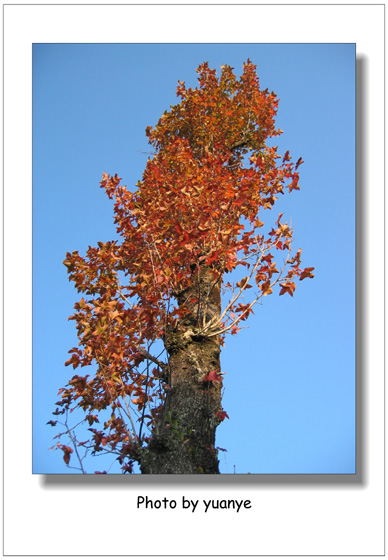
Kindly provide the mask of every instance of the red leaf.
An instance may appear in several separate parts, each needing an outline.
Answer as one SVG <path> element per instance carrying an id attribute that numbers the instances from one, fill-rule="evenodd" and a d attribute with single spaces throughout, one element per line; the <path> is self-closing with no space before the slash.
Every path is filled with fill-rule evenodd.
<path id="1" fill-rule="evenodd" d="M 284 295 L 282 294 L 289 293 L 293 298 L 293 293 L 295 290 L 295 284 L 292 282 L 288 283 L 280 284 L 282 287 L 282 288 L 279 293 L 279 295 Z"/>
<path id="2" fill-rule="evenodd" d="M 276 222 L 274 222 L 278 225 L 280 224 L 280 220 L 283 215 L 283 213 L 280 213 Z"/>
<path id="3" fill-rule="evenodd" d="M 255 222 L 254 223 L 254 227 L 256 227 L 261 228 L 264 224 L 264 222 L 262 222 L 257 218 Z"/>
<path id="4" fill-rule="evenodd" d="M 289 188 L 289 192 L 292 192 L 294 190 L 300 190 L 300 188 L 297 181 L 299 180 L 297 179 L 296 179 L 287 187 Z"/>
<path id="5" fill-rule="evenodd" d="M 291 159 L 290 154 L 289 156 L 289 151 L 288 149 L 284 155 L 283 160 L 283 162 L 288 161 Z"/>
<path id="6" fill-rule="evenodd" d="M 300 280 L 302 280 L 305 278 L 313 278 L 314 276 L 315 275 L 311 272 L 314 270 L 314 267 L 308 267 L 303 270 L 300 277 Z"/>
<path id="7" fill-rule="evenodd" d="M 216 370 L 211 370 L 208 375 L 201 379 L 203 380 L 200 381 L 204 382 L 208 381 L 215 382 L 221 382 L 222 380 L 221 374 L 222 376 L 223 374 L 224 373 L 220 373 L 218 374 Z"/>
<path id="8" fill-rule="evenodd" d="M 303 163 L 305 162 L 302 160 L 302 157 L 300 157 L 297 162 L 295 168 L 295 170 Z"/>
<path id="9" fill-rule="evenodd" d="M 217 411 L 215 416 L 219 418 L 221 422 L 226 418 L 230 419 L 229 418 L 228 413 L 227 415 L 226 411 Z"/>
<path id="10" fill-rule="evenodd" d="M 64 457 L 63 458 L 65 463 L 68 465 L 70 461 L 70 454 L 73 453 L 73 449 L 72 448 L 68 446 L 62 445 L 61 448 L 64 453 Z"/>

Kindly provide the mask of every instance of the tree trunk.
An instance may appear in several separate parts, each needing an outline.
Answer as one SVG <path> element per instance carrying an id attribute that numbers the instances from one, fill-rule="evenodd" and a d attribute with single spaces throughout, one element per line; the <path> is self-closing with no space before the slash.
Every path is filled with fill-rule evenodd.
<path id="1" fill-rule="evenodd" d="M 142 474 L 219 474 L 217 452 L 215 448 L 215 436 L 216 428 L 220 421 L 216 413 L 222 411 L 221 400 L 222 381 L 201 381 L 212 370 L 220 373 L 220 341 L 219 336 L 208 338 L 196 333 L 205 322 L 219 317 L 221 312 L 220 287 L 221 279 L 209 269 L 204 267 L 193 273 L 191 286 L 177 297 L 180 308 L 187 308 L 188 312 L 182 319 L 176 329 L 167 332 L 165 338 L 165 346 L 169 356 L 168 368 L 170 389 L 148 447 L 141 450 L 140 462 Z"/>

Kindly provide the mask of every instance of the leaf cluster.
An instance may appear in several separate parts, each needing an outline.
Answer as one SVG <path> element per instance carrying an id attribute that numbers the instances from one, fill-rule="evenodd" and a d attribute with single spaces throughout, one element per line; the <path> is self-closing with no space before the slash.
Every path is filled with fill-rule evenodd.
<path id="1" fill-rule="evenodd" d="M 147 162 L 143 176 L 134 192 L 122 185 L 120 176 L 103 174 L 101 186 L 114 202 L 114 218 L 119 239 L 89 247 L 84 257 L 77 250 L 67 254 L 64 262 L 70 279 L 82 295 L 70 319 L 75 321 L 80 345 L 71 349 L 67 364 L 75 368 L 96 365 L 95 377 L 74 375 L 66 388 L 61 389 L 56 415 L 77 408 L 84 412 L 86 421 L 91 427 L 96 421 L 96 412 L 110 409 L 111 415 L 101 431 L 91 428 L 93 452 L 107 450 L 117 454 L 125 472 L 129 472 L 133 461 L 145 441 L 147 428 L 152 431 L 169 387 L 168 364 L 149 352 L 152 346 L 163 342 L 167 332 L 181 330 L 185 336 L 215 337 L 238 332 L 240 322 L 247 319 L 256 303 L 279 285 L 279 293 L 294 296 L 295 280 L 313 276 L 313 267 L 301 269 L 301 249 L 292 255 L 293 228 L 280 215 L 270 230 L 265 233 L 265 218 L 280 195 L 299 189 L 299 167 L 301 158 L 294 164 L 288 151 L 282 155 L 269 141 L 283 132 L 274 126 L 279 101 L 274 93 L 261 89 L 254 64 L 249 60 L 244 64 L 242 76 L 238 79 L 229 65 L 222 65 L 220 77 L 205 62 L 198 67 L 198 88 L 188 90 L 183 82 L 178 82 L 177 95 L 180 101 L 163 114 L 154 128 L 148 126 L 146 133 L 155 153 Z M 184 295 L 196 275 L 205 267 L 228 296 L 220 316 L 201 320 L 189 332 L 184 320 L 193 304 L 206 310 L 207 300 L 185 302 Z M 235 283 L 226 281 L 226 273 L 241 269 L 241 279 Z M 65 448 L 64 457 L 68 465 L 71 452 Z"/>

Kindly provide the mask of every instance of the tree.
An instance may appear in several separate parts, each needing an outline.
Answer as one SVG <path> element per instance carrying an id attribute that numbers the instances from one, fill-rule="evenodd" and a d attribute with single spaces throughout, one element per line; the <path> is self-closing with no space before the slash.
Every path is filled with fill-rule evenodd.
<path id="1" fill-rule="evenodd" d="M 299 189 L 299 160 L 293 164 L 288 150 L 282 157 L 269 141 L 283 132 L 274 126 L 278 100 L 273 92 L 260 89 L 255 65 L 248 59 L 238 80 L 230 66 L 222 65 L 220 77 L 205 62 L 197 68 L 199 87 L 187 89 L 181 80 L 176 91 L 181 101 L 164 113 L 154 128 L 148 127 L 146 133 L 154 152 L 134 193 L 121 184 L 121 178 L 104 173 L 101 186 L 114 202 L 115 221 L 120 239 L 89 247 L 84 258 L 76 251 L 67 254 L 64 262 L 71 281 L 82 295 L 70 319 L 75 321 L 80 344 L 72 349 L 66 364 L 78 368 L 96 365 L 95 375 L 75 375 L 61 391 L 54 414 L 65 429 L 59 434 L 56 448 L 63 451 L 66 465 L 74 451 L 84 472 L 81 455 L 86 452 L 116 454 L 124 472 L 132 472 L 134 462 L 138 462 L 142 473 L 218 473 L 218 451 L 215 447 L 216 427 L 228 416 L 222 407 L 222 376 L 219 354 L 227 333 L 236 334 L 257 303 L 277 287 L 280 295 L 294 295 L 295 280 L 313 276 L 313 267 L 301 269 L 301 248 L 292 254 L 293 231 L 281 213 L 265 235 L 264 226 L 279 195 Z M 80 410 L 92 436 L 81 443 L 69 425 L 68 414 L 75 409 Z"/>

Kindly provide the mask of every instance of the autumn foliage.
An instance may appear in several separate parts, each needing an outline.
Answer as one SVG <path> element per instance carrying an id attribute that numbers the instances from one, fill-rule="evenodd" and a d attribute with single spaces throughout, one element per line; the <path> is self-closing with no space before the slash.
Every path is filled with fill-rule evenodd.
<path id="1" fill-rule="evenodd" d="M 163 114 L 154 128 L 148 126 L 146 133 L 154 152 L 147 162 L 143 177 L 134 191 L 121 184 L 121 178 L 103 173 L 101 186 L 114 202 L 114 215 L 118 237 L 115 241 L 99 242 L 97 247 L 90 247 L 82 257 L 77 250 L 67 254 L 64 262 L 70 279 L 82 296 L 76 304 L 71 318 L 77 327 L 79 345 L 71 349 L 66 365 L 80 372 L 84 366 L 96 366 L 92 374 L 74 376 L 61 391 L 55 414 L 64 428 L 58 438 L 66 464 L 77 454 L 79 459 L 87 451 L 95 454 L 104 451 L 116 454 L 124 472 L 131 472 L 135 460 L 141 463 L 141 452 L 150 442 L 173 381 L 169 367 L 172 333 L 178 333 L 185 341 L 216 340 L 223 345 L 226 333 L 236 334 L 261 299 L 275 291 L 293 296 L 297 281 L 313 275 L 313 268 L 301 268 L 301 249 L 292 252 L 293 230 L 282 214 L 274 215 L 271 211 L 279 196 L 299 190 L 299 160 L 294 164 L 289 153 L 279 154 L 273 140 L 283 132 L 274 125 L 279 101 L 274 93 L 260 89 L 255 65 L 247 60 L 239 80 L 228 65 L 222 66 L 220 76 L 205 63 L 197 69 L 199 86 L 192 90 L 179 81 L 177 91 L 179 103 Z M 218 313 L 204 292 L 189 292 L 195 278 L 198 286 L 205 273 L 222 291 L 222 309 Z M 69 425 L 68 414 L 73 409 L 81 410 L 90 435 L 88 441 L 80 442 Z M 221 371 L 208 369 L 197 381 L 205 391 L 222 383 Z M 221 407 L 215 414 L 218 423 L 228 417 Z"/>

